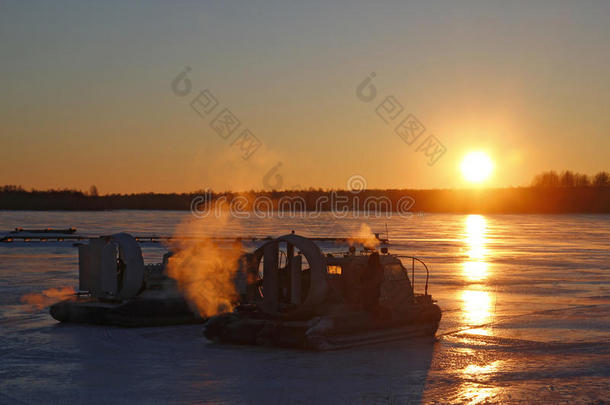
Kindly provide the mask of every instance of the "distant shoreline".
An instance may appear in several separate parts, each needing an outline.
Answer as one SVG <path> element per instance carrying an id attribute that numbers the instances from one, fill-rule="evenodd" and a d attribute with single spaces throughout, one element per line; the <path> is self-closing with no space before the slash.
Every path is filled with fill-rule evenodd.
<path id="1" fill-rule="evenodd" d="M 610 187 L 528 187 L 491 189 L 419 190 L 364 190 L 356 193 L 348 190 L 298 190 L 246 192 L 239 193 L 160 193 L 118 194 L 96 196 L 73 190 L 28 191 L 22 189 L 6 187 L 0 189 L 0 210 L 71 211 L 142 210 L 170 210 L 187 211 L 201 206 L 201 200 L 228 207 L 236 204 L 243 212 L 270 208 L 276 213 L 290 209 L 292 213 L 317 211 L 324 212 L 338 210 L 343 211 L 382 212 L 409 212 L 479 214 L 517 214 L 610 213 Z"/>

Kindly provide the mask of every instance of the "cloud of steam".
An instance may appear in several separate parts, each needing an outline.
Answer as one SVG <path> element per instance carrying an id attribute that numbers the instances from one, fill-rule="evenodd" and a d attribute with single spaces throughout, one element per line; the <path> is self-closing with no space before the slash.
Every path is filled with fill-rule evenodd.
<path id="1" fill-rule="evenodd" d="M 367 248 L 372 249 L 376 249 L 379 245 L 380 241 L 376 238 L 370 227 L 366 224 L 362 223 L 359 230 L 356 234 L 349 237 L 348 241 L 351 247 L 356 244 L 361 244 Z"/>
<path id="2" fill-rule="evenodd" d="M 58 288 L 52 288 L 45 290 L 40 293 L 32 293 L 26 294 L 20 298 L 21 302 L 29 306 L 33 310 L 39 310 L 49 306 L 55 303 L 66 299 L 75 294 L 75 289 L 72 287 L 60 287 Z"/>
<path id="3" fill-rule="evenodd" d="M 177 281 L 179 287 L 189 301 L 197 310 L 202 317 L 209 317 L 224 312 L 232 311 L 238 295 L 235 284 L 235 277 L 239 267 L 239 259 L 242 253 L 240 245 L 221 246 L 209 239 L 194 240 L 190 239 L 175 239 L 170 248 L 175 253 L 169 259 L 167 267 L 167 274 Z M 201 226 L 194 223 L 182 225 L 177 232 L 179 237 L 188 234 L 192 234 L 194 229 Z"/>

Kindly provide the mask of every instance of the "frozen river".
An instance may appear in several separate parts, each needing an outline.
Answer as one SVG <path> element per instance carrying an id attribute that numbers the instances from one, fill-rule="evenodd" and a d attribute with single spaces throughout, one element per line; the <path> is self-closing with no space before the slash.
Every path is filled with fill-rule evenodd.
<path id="1" fill-rule="evenodd" d="M 505 215 L 491 216 L 430 214 L 408 218 L 374 219 L 351 218 L 334 219 L 327 215 L 315 220 L 297 218 L 249 219 L 199 226 L 202 233 L 221 235 L 277 236 L 293 231 L 308 236 L 341 236 L 358 230 L 363 221 L 375 231 L 384 233 L 387 221 L 392 253 L 410 254 L 424 259 L 431 270 L 430 291 L 444 312 L 436 340 L 409 340 L 326 353 L 219 345 L 204 340 L 201 325 L 177 327 L 129 329 L 57 324 L 45 309 L 35 310 L 21 303 L 21 296 L 50 288 L 77 285 L 77 250 L 69 244 L 37 243 L 0 243 L 0 403 L 239 403 L 292 404 L 308 403 L 359 404 L 532 402 L 567 403 L 605 403 L 610 402 L 610 215 Z M 97 235 L 125 231 L 137 234 L 173 235 L 177 225 L 190 217 L 188 213 L 156 211 L 64 212 L 5 212 L 0 212 L 0 232 L 17 227 L 76 227 L 81 234 Z M 158 262 L 166 249 L 161 246 L 144 246 L 145 261 Z"/>

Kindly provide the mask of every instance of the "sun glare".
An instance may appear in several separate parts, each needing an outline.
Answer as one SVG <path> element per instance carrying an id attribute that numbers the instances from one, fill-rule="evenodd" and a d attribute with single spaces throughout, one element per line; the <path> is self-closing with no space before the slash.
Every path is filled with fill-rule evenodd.
<path id="1" fill-rule="evenodd" d="M 461 171 L 465 180 L 475 183 L 479 183 L 488 179 L 493 169 L 493 163 L 490 157 L 484 152 L 477 151 L 468 153 L 464 158 L 461 164 Z"/>

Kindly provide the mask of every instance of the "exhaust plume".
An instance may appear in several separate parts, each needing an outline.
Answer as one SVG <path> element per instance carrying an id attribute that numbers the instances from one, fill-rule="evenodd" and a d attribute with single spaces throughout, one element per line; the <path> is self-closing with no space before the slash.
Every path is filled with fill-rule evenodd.
<path id="1" fill-rule="evenodd" d="M 354 235 L 349 237 L 348 241 L 351 247 L 356 244 L 361 244 L 365 247 L 369 249 L 373 249 L 377 248 L 380 242 L 375 236 L 370 227 L 366 224 L 362 223 L 358 232 Z"/>
<path id="2" fill-rule="evenodd" d="M 238 295 L 235 285 L 235 277 L 239 267 L 239 259 L 242 253 L 240 244 L 234 244 L 230 246 L 220 246 L 209 239 L 197 240 L 182 239 L 172 243 L 171 249 L 174 253 L 169 259 L 167 267 L 167 274 L 178 282 L 178 286 L 188 300 L 203 318 L 208 317 L 224 312 L 233 311 Z M 188 233 L 188 228 L 192 228 L 195 224 L 186 224 L 186 230 L 182 227 L 181 233 Z"/>
<path id="3" fill-rule="evenodd" d="M 75 289 L 72 287 L 67 287 L 52 288 L 45 290 L 40 293 L 31 293 L 23 295 L 20 299 L 21 302 L 29 306 L 33 310 L 39 310 L 49 306 L 55 303 L 66 299 L 75 294 Z"/>

